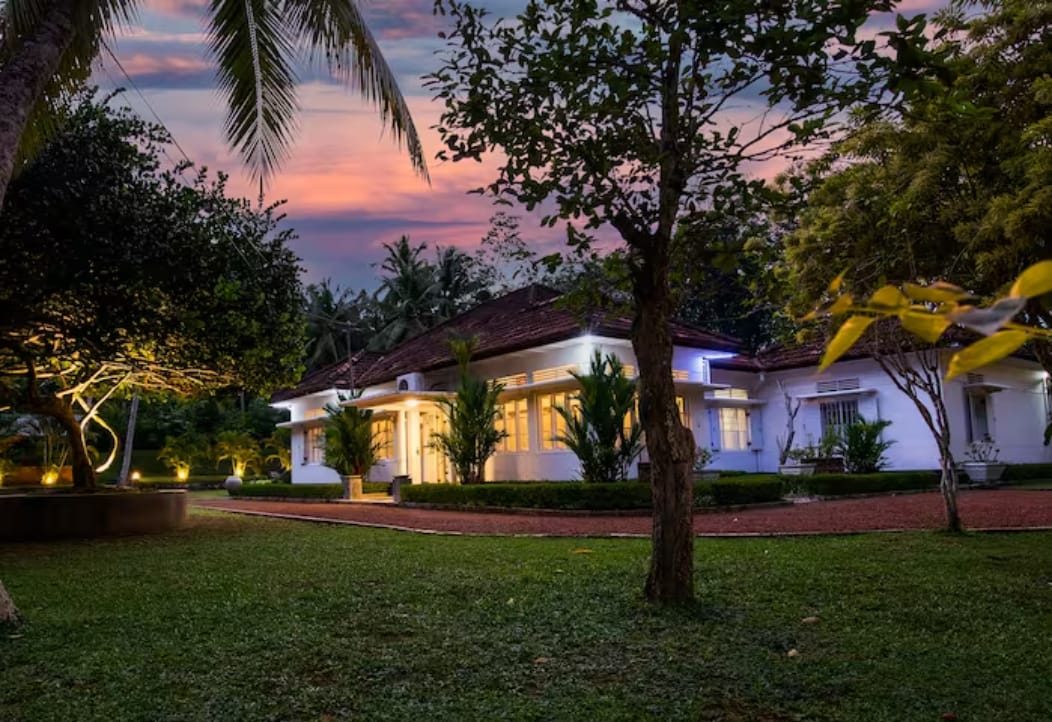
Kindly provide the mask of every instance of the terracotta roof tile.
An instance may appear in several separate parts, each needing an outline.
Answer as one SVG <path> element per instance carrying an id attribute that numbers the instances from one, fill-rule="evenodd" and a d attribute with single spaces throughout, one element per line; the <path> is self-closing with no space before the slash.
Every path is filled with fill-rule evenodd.
<path id="1" fill-rule="evenodd" d="M 369 354 L 358 361 L 346 360 L 311 373 L 296 387 L 278 392 L 272 400 L 279 401 L 331 388 L 350 388 L 350 371 L 354 371 L 353 384 L 358 387 L 380 384 L 396 379 L 400 375 L 413 372 L 426 372 L 455 364 L 449 345 L 450 338 L 475 338 L 477 343 L 473 359 L 482 359 L 569 339 L 584 333 L 629 339 L 632 323 L 630 318 L 593 313 L 580 314 L 557 303 L 560 292 L 542 285 L 534 284 L 482 304 L 401 344 L 384 354 Z M 741 343 L 728 336 L 707 332 L 681 323 L 672 323 L 671 328 L 674 343 L 681 346 L 737 352 Z"/>

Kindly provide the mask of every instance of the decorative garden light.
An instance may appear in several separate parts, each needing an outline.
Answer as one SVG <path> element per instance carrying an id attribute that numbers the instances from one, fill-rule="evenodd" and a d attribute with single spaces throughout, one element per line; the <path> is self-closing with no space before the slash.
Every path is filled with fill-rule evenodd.
<path id="1" fill-rule="evenodd" d="M 246 462 L 240 461 L 234 461 L 233 464 L 233 475 L 240 478 L 243 478 L 246 472 L 246 468 L 247 466 Z"/>
<path id="2" fill-rule="evenodd" d="M 189 469 L 185 468 L 179 468 L 176 473 L 176 478 L 178 482 L 183 483 L 188 482 L 189 473 Z"/>
<path id="3" fill-rule="evenodd" d="M 59 477 L 59 473 L 53 470 L 49 470 L 43 475 L 42 480 L 42 484 L 46 486 L 53 486 L 57 484 Z"/>
<path id="4" fill-rule="evenodd" d="M 133 482 L 139 482 L 141 479 L 141 472 L 137 470 L 133 470 L 130 475 L 130 480 Z"/>

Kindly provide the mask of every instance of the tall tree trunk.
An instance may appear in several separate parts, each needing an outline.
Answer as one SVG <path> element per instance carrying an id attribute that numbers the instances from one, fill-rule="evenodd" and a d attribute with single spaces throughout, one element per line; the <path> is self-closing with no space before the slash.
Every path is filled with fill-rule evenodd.
<path id="1" fill-rule="evenodd" d="M 31 112 L 59 67 L 62 57 L 71 44 L 75 34 L 74 14 L 77 0 L 53 0 L 42 7 L 42 21 L 35 31 L 18 45 L 10 59 L 0 67 L 0 209 L 13 172 L 20 140 Z"/>
<path id="2" fill-rule="evenodd" d="M 11 598 L 7 592 L 1 580 L 0 583 L 0 626 L 9 625 L 17 625 L 20 621 L 20 615 Z"/>
<path id="3" fill-rule="evenodd" d="M 683 603 L 693 600 L 693 494 L 691 469 L 695 447 L 693 433 L 682 425 L 677 409 L 672 372 L 673 345 L 669 327 L 671 305 L 667 280 L 667 267 L 656 254 L 646 254 L 634 278 L 636 313 L 632 331 L 632 341 L 639 368 L 640 391 L 640 414 L 651 464 L 652 510 L 652 547 L 650 567 L 644 590 L 647 600 L 665 604 Z"/>
<path id="4" fill-rule="evenodd" d="M 940 490 L 943 498 L 946 516 L 947 530 L 955 533 L 963 531 L 963 526 L 960 516 L 957 503 L 958 474 L 954 460 L 947 444 L 945 449 L 940 443 L 940 464 L 941 468 L 940 485 Z"/>
<path id="5" fill-rule="evenodd" d="M 132 397 L 130 406 L 122 460 L 118 481 L 119 486 L 128 486 L 134 440 L 140 397 L 137 390 Z"/>

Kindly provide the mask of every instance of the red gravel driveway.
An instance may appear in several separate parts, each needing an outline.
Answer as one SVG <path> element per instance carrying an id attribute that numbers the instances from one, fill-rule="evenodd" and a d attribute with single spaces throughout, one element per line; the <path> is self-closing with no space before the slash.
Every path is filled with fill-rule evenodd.
<path id="1" fill-rule="evenodd" d="M 426 510 L 376 504 L 312 503 L 223 499 L 200 499 L 193 503 L 198 508 L 318 521 L 393 528 L 434 533 L 456 533 L 482 535 L 649 536 L 650 516 L 579 516 Z M 835 533 L 909 529 L 917 530 L 942 528 L 943 520 L 942 499 L 937 493 L 890 496 L 812 502 L 779 507 L 757 508 L 728 512 L 698 513 L 693 524 L 698 535 L 758 535 Z M 962 491 L 959 502 L 963 521 L 969 529 L 1052 528 L 1052 491 L 999 489 Z"/>

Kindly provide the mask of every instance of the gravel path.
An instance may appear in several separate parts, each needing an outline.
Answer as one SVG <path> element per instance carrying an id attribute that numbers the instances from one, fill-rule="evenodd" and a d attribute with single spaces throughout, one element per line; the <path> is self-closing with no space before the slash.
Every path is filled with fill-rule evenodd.
<path id="1" fill-rule="evenodd" d="M 334 522 L 428 532 L 493 535 L 610 536 L 649 536 L 650 516 L 563 516 L 407 509 L 389 505 L 199 499 L 193 506 L 216 510 L 279 516 L 313 521 Z M 811 502 L 780 507 L 696 514 L 694 526 L 698 535 L 801 534 L 834 533 L 910 529 L 939 529 L 944 521 L 941 497 L 934 493 Z M 1052 491 L 999 489 L 962 491 L 960 495 L 960 511 L 966 527 L 974 529 L 1052 528 Z"/>

